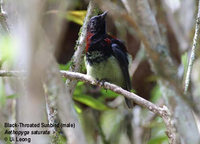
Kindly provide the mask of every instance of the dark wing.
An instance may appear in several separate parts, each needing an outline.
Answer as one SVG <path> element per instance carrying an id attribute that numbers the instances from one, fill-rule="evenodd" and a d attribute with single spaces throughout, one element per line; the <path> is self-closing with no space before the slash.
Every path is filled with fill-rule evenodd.
<path id="1" fill-rule="evenodd" d="M 124 78 L 126 82 L 126 86 L 122 87 L 127 90 L 131 90 L 131 83 L 129 74 L 128 70 L 128 66 L 129 62 L 128 61 L 128 57 L 125 49 L 123 49 L 122 44 L 125 47 L 121 42 L 119 45 L 119 41 L 118 43 L 113 43 L 111 44 L 112 50 L 114 56 L 118 61 L 120 65 Z"/>
<path id="2" fill-rule="evenodd" d="M 125 89 L 129 91 L 131 90 L 131 83 L 129 74 L 128 70 L 128 66 L 129 62 L 128 63 L 128 58 L 125 47 L 120 41 L 116 40 L 115 41 L 115 42 L 111 44 L 112 49 L 114 57 L 117 59 L 120 65 L 124 78 L 125 78 L 126 86 L 122 87 Z M 125 98 L 125 101 L 127 105 L 129 108 L 133 108 L 134 104 L 133 104 L 132 100 L 131 100 L 127 98 Z"/>

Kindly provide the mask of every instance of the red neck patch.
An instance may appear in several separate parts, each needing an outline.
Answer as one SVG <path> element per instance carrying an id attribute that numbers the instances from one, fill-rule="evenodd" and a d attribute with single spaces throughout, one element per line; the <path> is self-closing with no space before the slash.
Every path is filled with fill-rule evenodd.
<path id="1" fill-rule="evenodd" d="M 107 44 L 109 44 L 111 43 L 111 40 L 108 38 L 106 38 L 103 40 L 107 42 Z"/>
<path id="2" fill-rule="evenodd" d="M 92 32 L 87 32 L 86 41 L 86 51 L 87 53 L 91 42 L 91 39 L 90 41 L 91 37 L 95 34 L 90 33 Z"/>

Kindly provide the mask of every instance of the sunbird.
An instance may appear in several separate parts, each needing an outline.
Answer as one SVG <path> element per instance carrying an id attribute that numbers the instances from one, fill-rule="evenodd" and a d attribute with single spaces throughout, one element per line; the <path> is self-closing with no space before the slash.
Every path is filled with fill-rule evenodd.
<path id="1" fill-rule="evenodd" d="M 131 82 L 129 73 L 128 69 L 129 65 L 129 55 L 127 51 L 125 46 L 122 41 L 106 33 L 106 23 L 105 19 L 108 12 L 104 12 L 104 13 L 97 16 L 93 16 L 89 21 L 87 27 L 86 48 L 86 64 L 87 74 L 100 81 L 107 81 L 115 84 L 129 91 L 131 90 Z M 133 103 L 130 99 L 126 98 L 125 97 L 125 101 L 128 107 L 129 108 L 133 108 Z"/>

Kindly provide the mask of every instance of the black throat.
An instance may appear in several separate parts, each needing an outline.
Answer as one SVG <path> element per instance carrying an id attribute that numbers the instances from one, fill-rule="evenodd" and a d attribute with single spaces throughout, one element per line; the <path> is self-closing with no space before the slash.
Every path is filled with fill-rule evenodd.
<path id="1" fill-rule="evenodd" d="M 104 40 L 107 38 L 107 34 L 96 33 L 98 34 L 94 34 L 90 39 L 90 45 L 86 54 L 86 59 L 89 64 L 92 65 L 96 63 L 99 63 L 106 60 L 111 56 L 112 52 L 111 44 L 108 43 Z"/>

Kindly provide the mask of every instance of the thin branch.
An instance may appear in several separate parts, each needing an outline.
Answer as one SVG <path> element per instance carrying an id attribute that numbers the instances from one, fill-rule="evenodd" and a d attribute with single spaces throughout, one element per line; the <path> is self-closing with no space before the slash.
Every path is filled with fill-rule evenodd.
<path id="1" fill-rule="evenodd" d="M 142 106 L 157 114 L 161 116 L 163 114 L 164 114 L 162 110 L 160 109 L 163 109 L 150 102 L 135 94 L 125 90 L 118 86 L 110 83 L 106 82 L 102 84 L 98 82 L 98 81 L 87 75 L 81 73 L 75 72 L 64 71 L 60 71 L 62 75 L 63 76 L 69 79 L 73 79 L 86 82 L 91 84 L 93 85 L 97 85 L 106 89 L 112 90 L 112 91 L 125 96 L 126 98 L 130 98 L 130 99 L 134 100 L 134 102 L 141 106 Z"/>
<path id="2" fill-rule="evenodd" d="M 75 72 L 65 71 L 61 70 L 60 72 L 63 77 L 73 80 L 77 80 L 92 84 L 93 85 L 97 85 L 106 89 L 112 90 L 113 91 L 119 94 L 123 95 L 128 98 L 133 99 L 136 104 L 137 102 L 137 104 L 147 108 L 151 111 L 159 115 L 163 114 L 162 113 L 159 107 L 152 103 L 135 94 L 125 90 L 115 85 L 108 82 L 103 83 L 103 85 L 96 80 L 89 76 L 81 73 Z M 20 77 L 25 75 L 26 73 L 22 71 L 10 71 L 0 70 L 0 77 Z"/>
<path id="3" fill-rule="evenodd" d="M 185 82 L 184 92 L 187 93 L 190 82 L 192 68 L 196 55 L 198 41 L 200 37 L 199 38 L 200 26 L 200 0 L 198 6 L 198 11 L 196 21 L 195 33 L 194 35 L 192 48 L 191 53 L 189 60 L 188 67 L 186 75 Z"/>
<path id="4" fill-rule="evenodd" d="M 117 85 L 106 82 L 102 84 L 98 82 L 98 81 L 87 75 L 80 73 L 76 72 L 64 71 L 60 71 L 61 75 L 66 78 L 73 80 L 77 80 L 92 84 L 93 85 L 97 85 L 103 88 L 111 90 L 126 97 L 127 98 L 132 99 L 135 103 L 148 109 L 152 112 L 161 117 L 163 120 L 166 126 L 167 130 L 167 135 L 170 140 L 170 141 L 174 142 L 176 137 L 176 134 L 174 126 L 171 119 L 171 114 L 166 106 L 160 107 L 150 102 L 135 94 L 125 90 L 118 86 Z M 13 76 L 21 76 L 20 72 L 14 71 L 4 71 L 0 70 L 0 77 L 1 75 L 5 77 L 6 76 L 10 77 Z"/>
<path id="5" fill-rule="evenodd" d="M 15 77 L 24 76 L 27 74 L 23 71 L 12 71 L 0 70 L 0 77 Z"/>

